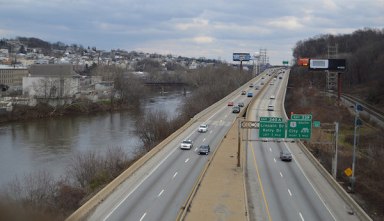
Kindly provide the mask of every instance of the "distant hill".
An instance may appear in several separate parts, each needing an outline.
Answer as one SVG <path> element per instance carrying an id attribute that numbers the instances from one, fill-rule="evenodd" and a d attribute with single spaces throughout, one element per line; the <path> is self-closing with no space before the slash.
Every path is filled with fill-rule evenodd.
<path id="1" fill-rule="evenodd" d="M 297 42 L 292 54 L 296 60 L 299 58 L 327 58 L 328 46 L 333 46 L 337 45 L 338 53 L 338 58 L 345 58 L 347 62 L 347 71 L 342 75 L 343 85 L 343 90 L 349 93 L 354 94 L 371 103 L 377 105 L 384 106 L 384 29 L 374 29 L 367 28 L 355 31 L 351 34 L 335 35 L 326 34 Z"/>

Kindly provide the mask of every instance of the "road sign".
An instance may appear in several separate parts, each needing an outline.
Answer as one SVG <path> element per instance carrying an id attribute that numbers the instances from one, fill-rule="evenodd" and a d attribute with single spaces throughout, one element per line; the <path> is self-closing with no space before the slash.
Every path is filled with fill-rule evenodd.
<path id="1" fill-rule="evenodd" d="M 280 117 L 260 117 L 260 121 L 265 122 L 283 122 L 283 119 Z"/>
<path id="2" fill-rule="evenodd" d="M 255 121 L 242 121 L 241 124 L 241 128 L 252 129 L 258 128 L 257 127 L 257 122 Z"/>
<path id="3" fill-rule="evenodd" d="M 291 116 L 291 120 L 300 120 L 311 121 L 312 119 L 312 115 L 310 114 L 292 114 Z"/>
<path id="4" fill-rule="evenodd" d="M 287 61 L 282 61 L 283 66 L 284 65 L 288 65 L 290 63 Z"/>
<path id="5" fill-rule="evenodd" d="M 348 168 L 344 170 L 344 172 L 349 178 L 352 174 L 352 169 L 350 168 Z"/>
<path id="6" fill-rule="evenodd" d="M 310 114 L 292 114 L 290 120 L 288 120 L 287 133 L 287 138 L 304 139 L 309 139 L 311 138 L 312 126 L 312 115 Z"/>
<path id="7" fill-rule="evenodd" d="M 314 120 L 313 125 L 315 128 L 319 128 L 321 124 L 320 121 L 315 121 Z"/>
<path id="8" fill-rule="evenodd" d="M 266 122 L 260 121 L 259 124 L 259 138 L 285 138 L 285 122 Z"/>

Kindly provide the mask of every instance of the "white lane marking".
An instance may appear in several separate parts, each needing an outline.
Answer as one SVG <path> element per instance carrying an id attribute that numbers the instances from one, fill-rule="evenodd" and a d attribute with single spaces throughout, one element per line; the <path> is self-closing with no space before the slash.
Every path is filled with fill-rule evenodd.
<path id="1" fill-rule="evenodd" d="M 201 141 L 203 142 L 207 139 L 205 138 Z"/>
<path id="2" fill-rule="evenodd" d="M 283 175 L 280 171 L 280 175 L 283 179 Z"/>
<path id="3" fill-rule="evenodd" d="M 140 221 L 142 221 L 146 215 L 146 213 L 144 213 L 140 219 Z"/>
<path id="4" fill-rule="evenodd" d="M 167 160 L 169 156 L 175 152 L 178 148 L 174 148 L 171 152 L 156 165 L 147 175 L 147 176 L 142 179 L 139 183 L 139 184 L 134 187 L 131 192 L 128 193 L 107 215 L 103 220 L 104 221 L 108 219 L 111 215 L 111 214 L 115 212 L 115 211 L 123 202 L 127 200 L 127 199 L 133 192 L 137 190 L 137 188 L 143 184 L 147 178 L 153 174 L 162 164 L 163 163 Z"/>
<path id="5" fill-rule="evenodd" d="M 199 149 L 196 147 L 195 150 L 196 151 Z"/>
<path id="6" fill-rule="evenodd" d="M 189 159 L 188 157 L 185 161 L 186 164 L 189 160 Z"/>
<path id="7" fill-rule="evenodd" d="M 272 152 L 272 150 L 273 149 L 269 148 L 269 151 Z"/>
<path id="8" fill-rule="evenodd" d="M 276 163 L 276 158 L 274 158 L 274 162 Z"/>
<path id="9" fill-rule="evenodd" d="M 299 214 L 299 215 L 302 221 L 304 221 L 304 219 L 300 211 Z"/>
<path id="10" fill-rule="evenodd" d="M 164 190 L 163 188 L 159 194 L 158 193 L 158 197 L 159 197 L 163 194 Z"/>
<path id="11" fill-rule="evenodd" d="M 211 129 L 210 133 L 211 135 L 213 131 Z"/>
<path id="12" fill-rule="evenodd" d="M 337 220 L 331 211 L 328 207 L 323 199 L 320 195 L 319 193 L 314 186 L 305 173 L 301 166 L 295 158 L 293 155 L 293 158 L 296 164 L 308 182 L 319 198 L 320 200 L 328 211 L 332 217 L 335 221 Z M 287 143 L 284 142 L 284 144 L 288 150 L 292 153 L 292 152 L 287 144 Z"/>
<path id="13" fill-rule="evenodd" d="M 292 195 L 292 194 L 289 188 L 288 191 L 288 192 L 291 197 Z"/>
<path id="14" fill-rule="evenodd" d="M 178 172 L 175 172 L 174 176 L 173 174 L 173 178 L 175 178 L 177 176 Z"/>

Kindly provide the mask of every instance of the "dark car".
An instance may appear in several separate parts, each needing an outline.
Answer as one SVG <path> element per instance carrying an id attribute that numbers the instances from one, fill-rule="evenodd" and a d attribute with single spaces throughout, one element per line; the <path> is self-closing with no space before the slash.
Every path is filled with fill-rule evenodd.
<path id="1" fill-rule="evenodd" d="M 280 159 L 283 161 L 291 161 L 292 159 L 292 155 L 289 151 L 285 150 L 284 150 L 280 152 Z"/>
<path id="2" fill-rule="evenodd" d="M 253 93 L 252 92 L 248 92 L 247 97 L 253 97 Z"/>
<path id="3" fill-rule="evenodd" d="M 199 148 L 198 152 L 200 155 L 205 154 L 203 155 L 208 155 L 210 151 L 210 146 L 208 145 L 201 145 Z"/>
<path id="4" fill-rule="evenodd" d="M 238 107 L 244 107 L 244 103 L 243 102 L 239 102 L 238 105 Z"/>
<path id="5" fill-rule="evenodd" d="M 246 95 L 246 91 L 242 91 L 241 94 L 242 95 Z"/>
<path id="6" fill-rule="evenodd" d="M 232 109 L 232 113 L 240 113 L 240 107 L 238 106 L 234 106 Z"/>

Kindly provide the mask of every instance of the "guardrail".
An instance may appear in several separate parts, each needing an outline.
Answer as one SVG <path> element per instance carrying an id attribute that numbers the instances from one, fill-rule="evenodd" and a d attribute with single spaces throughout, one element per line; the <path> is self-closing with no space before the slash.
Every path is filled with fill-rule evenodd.
<path id="1" fill-rule="evenodd" d="M 299 142 L 296 142 L 301 150 L 312 163 L 321 174 L 333 188 L 337 193 L 345 202 L 348 206 L 352 208 L 353 212 L 356 212 L 358 218 L 365 221 L 372 221 L 372 220 L 369 216 L 344 189 L 328 172 L 321 164 L 313 155 L 301 141 L 299 139 Z M 284 105 L 282 106 L 284 115 L 287 121 L 288 117 L 286 113 L 285 107 Z M 283 103 L 285 103 L 285 96 L 286 92 L 285 90 L 284 96 Z"/>
<path id="2" fill-rule="evenodd" d="M 150 151 L 143 156 L 134 163 L 126 170 L 101 190 L 97 193 L 89 200 L 67 218 L 66 221 L 72 221 L 85 220 L 86 218 L 93 209 L 106 198 L 122 183 L 159 152 L 169 143 L 183 132 L 189 127 L 206 115 L 217 108 L 219 106 L 223 104 L 223 102 L 228 101 L 230 97 L 238 93 L 243 89 L 239 88 L 228 95 L 197 114 L 189 121 L 184 125 L 169 136 L 160 143 Z M 254 81 L 255 77 L 247 83 Z"/>

